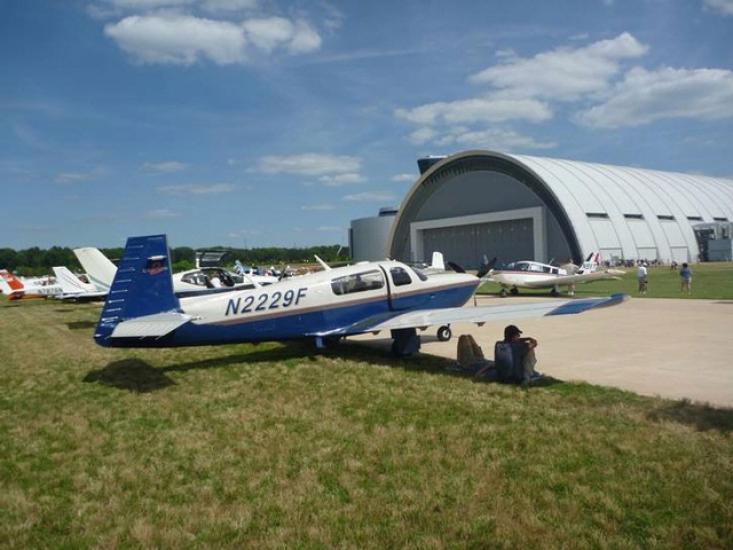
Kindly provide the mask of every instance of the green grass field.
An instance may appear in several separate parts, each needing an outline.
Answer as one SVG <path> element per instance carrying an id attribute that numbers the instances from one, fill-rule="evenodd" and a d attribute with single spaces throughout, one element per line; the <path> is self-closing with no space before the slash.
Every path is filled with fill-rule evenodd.
<path id="1" fill-rule="evenodd" d="M 693 291 L 691 296 L 680 293 L 680 278 L 677 271 L 672 271 L 667 267 L 648 268 L 648 290 L 646 298 L 660 298 L 709 299 L 728 300 L 733 299 L 733 263 L 727 262 L 698 264 L 692 265 L 693 274 L 692 287 Z M 609 295 L 613 293 L 621 292 L 636 297 L 644 297 L 639 295 L 637 287 L 636 268 L 625 268 L 626 274 L 619 280 L 600 281 L 589 284 L 577 285 L 576 294 L 580 297 Z M 500 285 L 492 283 L 485 283 L 478 291 L 482 294 L 498 294 L 500 290 Z M 519 289 L 520 295 L 549 295 L 548 290 Z M 562 286 L 561 290 L 565 292 L 566 288 Z"/>
<path id="2" fill-rule="evenodd" d="M 94 346 L 90 336 L 99 308 L 42 302 L 0 305 L 0 546 L 15 548 L 42 547 L 182 546 L 321 547 L 684 547 L 731 548 L 733 539 L 733 411 L 637 396 L 626 392 L 557 381 L 528 391 L 447 374 L 444 360 L 427 357 L 404 361 L 350 344 L 324 356 L 314 356 L 307 344 L 275 344 L 150 351 L 107 350 Z"/>

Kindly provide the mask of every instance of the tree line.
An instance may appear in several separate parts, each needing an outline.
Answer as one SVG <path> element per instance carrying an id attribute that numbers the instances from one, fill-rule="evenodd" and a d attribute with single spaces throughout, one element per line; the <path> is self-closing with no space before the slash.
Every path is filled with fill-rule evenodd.
<path id="1" fill-rule="evenodd" d="M 272 265 L 276 267 L 289 264 L 312 263 L 316 254 L 327 262 L 343 262 L 349 260 L 349 248 L 338 245 L 324 245 L 304 248 L 292 248 L 270 247 L 243 249 L 237 248 L 213 247 L 199 250 L 211 251 L 216 250 L 229 252 L 223 259 L 224 265 L 232 265 L 237 258 L 244 264 L 255 266 Z M 6 269 L 20 275 L 33 276 L 49 274 L 53 266 L 65 266 L 74 271 L 82 270 L 71 248 L 54 246 L 48 249 L 34 247 L 17 251 L 11 248 L 0 248 L 0 269 Z M 171 248 L 171 256 L 174 272 L 194 268 L 196 249 L 188 247 Z M 102 252 L 113 261 L 121 258 L 123 248 L 101 248 Z"/>

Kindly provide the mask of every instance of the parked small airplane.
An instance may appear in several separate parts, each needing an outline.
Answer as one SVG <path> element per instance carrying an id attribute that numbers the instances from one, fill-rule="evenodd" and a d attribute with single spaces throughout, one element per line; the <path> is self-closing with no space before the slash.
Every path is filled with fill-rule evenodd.
<path id="1" fill-rule="evenodd" d="M 61 287 L 62 292 L 54 297 L 58 299 L 72 301 L 87 301 L 100 300 L 106 297 L 108 291 L 101 291 L 93 284 L 81 280 L 67 268 L 63 266 L 52 267 L 57 282 Z"/>
<path id="2" fill-rule="evenodd" d="M 59 295 L 63 292 L 61 286 L 47 277 L 26 279 L 21 279 L 6 270 L 0 270 L 0 292 L 6 295 L 8 300 L 35 299 L 53 297 Z"/>
<path id="3" fill-rule="evenodd" d="M 512 295 L 518 294 L 518 288 L 550 288 L 553 295 L 559 295 L 561 286 L 568 286 L 568 292 L 573 295 L 573 285 L 601 280 L 618 279 L 625 271 L 603 268 L 599 268 L 599 253 L 591 253 L 579 269 L 574 274 L 570 273 L 568 267 L 560 267 L 533 261 L 521 261 L 513 262 L 499 269 L 491 269 L 485 279 L 502 285 L 501 295 L 506 296 L 508 288 Z"/>
<path id="4" fill-rule="evenodd" d="M 228 291 L 239 288 L 251 288 L 276 282 L 278 278 L 253 275 L 241 275 L 230 272 L 219 267 L 202 267 L 174 274 L 173 281 L 174 291 L 179 298 L 191 295 L 208 294 Z M 91 247 L 74 249 L 74 253 L 91 280 L 100 291 L 108 292 L 118 268 L 98 249 Z"/>
<path id="5" fill-rule="evenodd" d="M 619 304 L 625 297 L 621 294 L 610 297 L 468 308 L 461 307 L 469 300 L 480 283 L 479 277 L 465 273 L 443 273 L 429 277 L 398 261 L 364 262 L 282 280 L 269 286 L 220 294 L 179 298 L 174 293 L 166 235 L 154 235 L 129 238 L 94 334 L 95 342 L 104 347 L 171 347 L 310 338 L 319 349 L 349 335 L 390 330 L 395 354 L 405 356 L 419 350 L 420 342 L 416 329 L 459 322 L 483 323 L 487 321 L 580 313 L 588 309 Z"/>

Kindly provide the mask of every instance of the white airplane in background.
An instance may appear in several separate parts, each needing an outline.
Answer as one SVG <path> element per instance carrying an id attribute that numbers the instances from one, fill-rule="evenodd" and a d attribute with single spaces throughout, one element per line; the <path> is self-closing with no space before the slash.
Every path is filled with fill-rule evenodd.
<path id="1" fill-rule="evenodd" d="M 48 277 L 36 278 L 20 278 L 11 273 L 6 270 L 0 270 L 0 292 L 7 296 L 7 300 L 32 299 L 54 297 L 63 293 L 61 286 L 53 281 Z"/>
<path id="2" fill-rule="evenodd" d="M 497 283 L 502 286 L 501 295 L 507 296 L 507 289 L 514 295 L 518 294 L 518 288 L 528 288 L 533 289 L 550 288 L 552 295 L 560 294 L 560 286 L 568 286 L 569 295 L 574 295 L 573 287 L 577 284 L 586 283 L 601 280 L 619 279 L 626 271 L 598 267 L 600 260 L 600 253 L 591 253 L 580 268 L 574 273 L 570 273 L 570 266 L 560 267 L 533 261 L 521 261 L 513 262 L 499 269 L 491 269 L 485 279 Z"/>
<path id="3" fill-rule="evenodd" d="M 219 267 L 203 267 L 178 273 L 173 275 L 174 292 L 180 297 L 198 294 L 207 294 L 230 291 L 234 289 L 251 288 L 269 284 L 278 281 L 276 277 L 252 275 L 240 275 L 230 272 Z M 74 253 L 93 284 L 101 291 L 106 293 L 111 286 L 118 268 L 97 248 L 86 247 L 74 249 Z"/>
<path id="4" fill-rule="evenodd" d="M 623 301 L 625 296 L 620 294 L 605 298 L 574 299 L 483 307 L 461 307 L 472 297 L 481 279 L 468 273 L 446 273 L 427 276 L 403 263 L 395 261 L 365 262 L 285 279 L 267 286 L 218 294 L 180 298 L 175 295 L 167 239 L 164 234 L 129 238 L 94 334 L 95 343 L 105 347 L 174 347 L 311 338 L 319 349 L 349 335 L 389 330 L 393 339 L 392 351 L 398 356 L 407 356 L 417 351 L 421 345 L 417 329 L 463 322 L 483 324 L 488 321 L 581 313 L 592 308 L 615 305 Z"/>
<path id="5" fill-rule="evenodd" d="M 67 268 L 63 266 L 57 266 L 52 268 L 56 279 L 57 284 L 61 286 L 62 292 L 53 297 L 61 300 L 78 301 L 89 301 L 102 299 L 107 296 L 107 291 L 101 291 L 93 284 L 82 281 L 79 277 L 75 275 Z"/>

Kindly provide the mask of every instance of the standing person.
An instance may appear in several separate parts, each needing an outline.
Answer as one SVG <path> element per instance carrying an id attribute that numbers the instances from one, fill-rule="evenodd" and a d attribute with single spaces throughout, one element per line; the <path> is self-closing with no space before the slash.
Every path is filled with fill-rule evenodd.
<path id="1" fill-rule="evenodd" d="M 638 291 L 641 295 L 646 295 L 647 291 L 647 283 L 648 272 L 646 267 L 643 261 L 639 261 L 637 269 Z"/>
<path id="2" fill-rule="evenodd" d="M 572 258 L 568 258 L 567 262 L 560 267 L 565 270 L 568 275 L 575 275 L 580 270 L 579 266 L 573 263 Z M 575 283 L 571 283 L 573 284 L 568 285 L 568 293 L 571 297 L 575 295 L 576 287 Z"/>
<path id="3" fill-rule="evenodd" d="M 691 286 L 692 272 L 687 263 L 683 263 L 680 271 L 681 283 L 681 292 L 685 292 L 689 295 L 691 295 Z"/>

